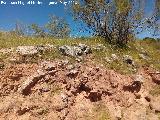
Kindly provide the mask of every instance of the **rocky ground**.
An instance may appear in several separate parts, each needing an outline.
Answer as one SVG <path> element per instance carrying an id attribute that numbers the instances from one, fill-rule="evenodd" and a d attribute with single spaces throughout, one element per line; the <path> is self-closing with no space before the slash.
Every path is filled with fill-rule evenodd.
<path id="1" fill-rule="evenodd" d="M 16 53 L 15 58 L 10 58 L 10 62 L 3 67 L 1 63 L 0 76 L 0 120 L 159 120 L 160 108 L 160 94 L 152 94 L 154 89 L 160 85 L 160 72 L 150 67 L 139 67 L 136 73 L 125 75 L 97 64 L 92 59 L 92 50 L 86 45 L 81 44 L 75 47 L 62 46 L 57 49 L 64 55 L 75 57 L 78 56 L 74 63 L 67 59 L 59 60 L 61 59 L 49 60 L 40 60 L 36 63 L 25 62 L 26 56 L 35 55 L 40 51 L 42 52 L 46 49 L 51 49 L 55 46 L 40 47 L 26 46 L 20 46 L 16 48 Z M 128 64 L 134 65 L 133 57 L 125 55 L 123 60 Z M 111 58 L 108 59 L 108 62 L 118 59 L 116 55 L 112 54 Z M 12 52 L 12 49 L 2 49 L 1 52 Z M 20 55 L 18 59 L 22 61 L 17 63 L 17 57 L 16 55 Z"/>

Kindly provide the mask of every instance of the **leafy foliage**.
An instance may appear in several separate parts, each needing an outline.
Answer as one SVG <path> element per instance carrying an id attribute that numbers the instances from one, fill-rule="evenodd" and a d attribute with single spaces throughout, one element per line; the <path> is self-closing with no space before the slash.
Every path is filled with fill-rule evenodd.
<path id="1" fill-rule="evenodd" d="M 145 19 L 145 11 L 144 13 L 146 1 L 144 0 L 77 0 L 73 6 L 73 14 L 75 19 L 80 20 L 87 24 L 88 27 L 92 30 L 93 30 L 95 35 L 104 37 L 110 43 L 116 44 L 121 46 L 127 44 L 127 42 L 131 40 L 132 36 L 139 33 L 145 31 L 148 27 L 148 30 L 152 30 L 156 28 L 156 31 L 160 29 L 160 27 L 157 26 L 159 17 L 157 17 L 159 13 L 159 6 L 155 7 L 156 9 L 153 15 L 148 18 Z M 160 1 L 156 0 L 155 4 Z"/>
<path id="2" fill-rule="evenodd" d="M 10 33 L 21 36 L 25 36 L 23 35 L 27 34 L 27 28 L 25 24 L 20 21 L 16 21 L 15 28 L 12 32 L 11 30 Z"/>
<path id="3" fill-rule="evenodd" d="M 41 38 L 48 37 L 61 38 L 69 37 L 70 33 L 70 29 L 69 25 L 66 20 L 57 16 L 51 15 L 48 23 L 44 26 L 40 27 L 38 24 L 34 23 L 30 25 L 27 26 L 21 22 L 17 21 L 15 25 L 15 29 L 12 31 L 9 32 L 13 35 L 22 36 L 26 36 L 30 35 L 38 37 L 43 37 Z"/>
<path id="4" fill-rule="evenodd" d="M 44 29 L 41 27 L 40 27 L 36 24 L 32 24 L 28 27 L 31 28 L 29 29 L 33 31 L 33 35 L 37 36 L 38 37 L 45 37 L 45 33 L 46 34 Z"/>
<path id="5" fill-rule="evenodd" d="M 51 14 L 49 22 L 46 24 L 46 27 L 49 32 L 49 35 L 55 37 L 61 38 L 68 37 L 70 33 L 70 29 L 69 26 L 65 20 L 65 19 L 52 15 Z"/>

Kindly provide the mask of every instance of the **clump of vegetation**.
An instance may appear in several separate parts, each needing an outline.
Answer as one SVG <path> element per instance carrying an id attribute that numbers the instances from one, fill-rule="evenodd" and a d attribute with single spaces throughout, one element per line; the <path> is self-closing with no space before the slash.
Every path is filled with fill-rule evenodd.
<path id="1" fill-rule="evenodd" d="M 33 31 L 33 36 L 40 37 L 44 38 L 46 35 L 45 31 L 43 27 L 39 27 L 37 24 L 31 24 L 29 27 L 30 30 Z"/>
<path id="2" fill-rule="evenodd" d="M 3 69 L 5 65 L 2 63 L 0 63 L 0 69 Z"/>
<path id="3" fill-rule="evenodd" d="M 27 29 L 25 28 L 27 28 L 25 24 L 20 21 L 16 21 L 15 28 L 13 31 L 10 31 L 11 34 L 14 34 L 20 36 L 25 36 L 23 35 L 28 34 L 26 33 Z"/>
<path id="4" fill-rule="evenodd" d="M 160 59 L 160 55 L 156 53 L 158 53 L 160 49 L 160 42 L 154 39 L 155 40 L 148 40 L 147 38 L 143 40 L 139 40 L 131 42 L 128 43 L 126 48 L 118 48 L 108 44 L 103 44 L 107 47 L 103 50 L 95 50 L 93 51 L 94 59 L 95 60 L 97 64 L 102 64 L 106 66 L 108 68 L 113 69 L 120 72 L 124 74 L 133 73 L 137 72 L 138 68 L 143 66 L 144 67 L 153 67 L 156 69 L 160 70 L 160 64 L 159 66 Z M 132 65 L 124 63 L 123 56 L 128 55 L 132 57 L 133 59 L 134 64 Z M 111 57 L 112 54 L 114 54 L 119 58 L 116 60 L 112 60 Z"/>
<path id="5" fill-rule="evenodd" d="M 108 109 L 106 107 L 103 103 L 99 103 L 95 106 L 94 111 L 96 114 L 97 112 L 96 119 L 97 120 L 110 120 L 111 119 L 109 113 L 108 114 Z"/>
<path id="6" fill-rule="evenodd" d="M 92 120 L 90 119 L 95 120 L 111 120 L 111 119 L 108 108 L 105 106 L 103 102 L 99 102 L 95 103 L 93 108 L 91 110 L 92 114 L 90 114 L 87 110 L 85 115 L 84 113 L 84 119 L 87 120 Z"/>
<path id="7" fill-rule="evenodd" d="M 62 90 L 63 89 L 59 87 L 61 86 L 55 85 L 53 87 L 52 85 L 51 96 L 54 96 L 56 94 L 60 94 L 60 93 Z"/>
<path id="8" fill-rule="evenodd" d="M 160 94 L 160 85 L 156 85 L 154 88 L 154 90 L 153 88 L 150 92 L 151 95 L 155 96 L 159 96 Z"/>
<path id="9" fill-rule="evenodd" d="M 38 115 L 45 115 L 49 113 L 49 109 L 47 108 L 39 108 L 37 112 Z"/>

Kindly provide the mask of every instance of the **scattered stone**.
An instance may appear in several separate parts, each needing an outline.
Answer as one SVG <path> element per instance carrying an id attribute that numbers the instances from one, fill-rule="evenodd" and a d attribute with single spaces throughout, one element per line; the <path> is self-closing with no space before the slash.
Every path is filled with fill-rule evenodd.
<path id="1" fill-rule="evenodd" d="M 41 63 L 42 68 L 47 71 L 50 71 L 55 70 L 56 66 L 55 63 L 49 62 L 50 61 L 45 61 Z"/>
<path id="2" fill-rule="evenodd" d="M 84 54 L 88 54 L 91 53 L 91 48 L 88 46 L 84 44 L 80 44 L 77 46 L 68 46 L 66 45 L 59 47 L 59 50 L 63 55 L 77 57 L 75 56 L 80 56 Z"/>
<path id="3" fill-rule="evenodd" d="M 16 112 L 18 115 L 22 115 L 29 111 L 31 109 L 27 108 L 21 108 L 16 111 Z"/>
<path id="4" fill-rule="evenodd" d="M 133 78 L 135 79 L 127 85 L 124 85 L 123 89 L 127 91 L 136 92 L 138 93 L 140 91 L 142 86 L 144 82 L 144 77 L 141 75 L 137 75 Z M 137 98 L 139 96 L 137 93 Z M 141 96 L 140 95 L 140 97 L 141 97 Z"/>
<path id="5" fill-rule="evenodd" d="M 149 56 L 147 52 L 143 50 L 144 51 L 140 52 L 139 56 L 141 59 L 148 60 L 149 58 Z"/>
<path id="6" fill-rule="evenodd" d="M 37 47 L 33 46 L 18 46 L 16 50 L 17 53 L 23 56 L 30 55 L 36 55 L 38 52 Z"/>
<path id="7" fill-rule="evenodd" d="M 88 54 L 92 53 L 91 48 L 87 47 L 89 48 L 85 48 L 87 49 L 83 52 L 86 54 Z"/>
<path id="8" fill-rule="evenodd" d="M 73 51 L 70 49 L 72 48 L 66 45 L 59 47 L 59 50 L 62 54 L 67 56 L 68 55 L 74 56 Z"/>
<path id="9" fill-rule="evenodd" d="M 144 77 L 141 75 L 136 75 L 134 81 L 135 82 L 139 82 L 137 83 L 143 84 L 144 82 Z"/>
<path id="10" fill-rule="evenodd" d="M 59 112 L 63 110 L 63 109 L 67 107 L 67 105 L 66 100 L 65 102 L 61 94 L 57 94 L 55 95 L 54 95 L 52 100 L 54 104 L 52 105 L 55 110 Z"/>
<path id="11" fill-rule="evenodd" d="M 41 88 L 39 89 L 41 93 L 50 91 L 49 86 L 47 84 L 43 84 Z"/>
<path id="12" fill-rule="evenodd" d="M 95 50 L 101 51 L 105 49 L 106 48 L 103 44 L 99 44 L 94 47 L 92 48 Z"/>
<path id="13" fill-rule="evenodd" d="M 81 56 L 83 54 L 83 50 L 79 47 L 74 46 L 72 49 L 72 53 L 75 54 L 72 56 Z"/>
<path id="14" fill-rule="evenodd" d="M 150 76 L 145 74 L 146 71 L 142 71 L 142 74 L 138 73 L 133 80 L 131 75 L 122 75 L 113 70 L 111 72 L 98 64 L 92 63 L 90 59 L 90 61 L 86 61 L 83 65 L 81 63 L 71 64 L 73 63 L 68 64 L 69 62 L 68 60 L 64 61 L 45 61 L 40 64 L 32 64 L 28 66 L 28 64 L 15 64 L 12 68 L 14 72 L 16 68 L 20 69 L 20 73 L 22 73 L 22 80 L 16 81 L 10 80 L 8 75 L 10 67 L 5 69 L 4 72 L 0 70 L 0 77 L 1 81 L 0 90 L 1 103 L 0 112 L 1 116 L 7 116 L 6 119 L 15 115 L 15 119 L 23 119 L 22 115 L 23 116 L 28 115 L 31 120 L 34 115 L 38 119 L 45 118 L 43 119 L 51 120 L 53 119 L 58 120 L 58 117 L 62 119 L 73 119 L 73 120 L 78 118 L 83 119 L 83 116 L 89 115 L 93 118 L 95 115 L 95 119 L 101 119 L 104 113 L 104 119 L 108 119 L 105 116 L 110 117 L 110 114 L 106 114 L 106 110 L 110 112 L 109 109 L 103 109 L 101 113 L 99 108 L 104 107 L 108 107 L 112 104 L 118 107 L 112 112 L 117 120 L 123 119 L 126 120 L 145 120 L 149 118 L 152 120 L 157 120 L 154 114 L 148 117 L 148 105 L 157 112 L 159 112 L 159 102 L 153 100 L 144 91 L 148 92 L 152 88 L 154 84 L 150 84 L 151 80 Z M 137 89 L 137 87 L 132 87 L 138 85 L 136 84 L 143 85 L 143 86 L 139 92 L 135 92 Z M 98 106 L 98 110 L 92 109 L 97 103 L 104 104 L 104 106 Z M 125 89 L 123 89 L 124 84 L 129 84 L 132 82 L 133 84 L 128 87 L 128 91 Z M 6 106 L 4 104 L 7 99 L 13 103 Z M 32 110 L 31 106 L 27 107 L 30 102 L 36 106 Z M 16 86 L 18 90 L 14 91 L 13 89 L 9 90 L 11 86 Z M 31 75 L 27 80 L 21 83 L 25 77 Z M 81 114 L 82 117 L 78 117 L 77 118 L 76 113 Z M 43 108 L 47 108 L 47 113 L 44 113 Z M 64 66 L 62 67 L 58 67 L 58 62 Z M 38 70 L 35 74 L 33 73 L 38 67 Z M 144 83 L 146 84 L 143 84 L 145 79 L 150 79 Z M 15 112 L 14 112 L 17 107 L 20 108 Z M 26 106 L 24 106 L 24 102 L 26 102 Z M 18 91 L 22 94 L 17 94 Z M 3 93 L 9 91 L 7 94 Z M 133 105 L 138 104 L 137 107 Z M 55 113 L 56 118 L 53 117 Z M 13 112 L 15 114 L 9 114 Z M 143 77 L 144 74 L 147 75 Z M 83 49 L 84 47 L 80 47 Z M 112 57 L 116 57 L 114 55 Z M 27 95 L 29 96 L 22 96 Z M 113 61 L 113 59 L 110 60 Z M 96 112 L 96 114 L 93 113 Z"/>
<path id="15" fill-rule="evenodd" d="M 81 56 L 77 57 L 75 60 L 78 62 L 82 62 L 83 61 L 83 57 Z"/>
<path id="16" fill-rule="evenodd" d="M 70 70 L 67 74 L 67 76 L 72 78 L 78 75 L 78 71 L 74 69 L 75 70 Z"/>
<path id="17" fill-rule="evenodd" d="M 141 59 L 148 60 L 148 56 L 147 56 L 143 54 L 139 54 L 139 56 Z"/>
<path id="18" fill-rule="evenodd" d="M 160 73 L 158 72 L 154 72 L 156 73 L 150 73 L 150 75 L 152 78 L 153 82 L 158 83 L 156 84 L 160 84 Z"/>
<path id="19" fill-rule="evenodd" d="M 35 55 L 39 53 L 43 53 L 45 51 L 55 49 L 55 46 L 51 45 L 40 45 L 36 46 L 19 46 L 16 48 L 16 52 L 21 55 L 24 56 L 26 56 Z"/>
<path id="20" fill-rule="evenodd" d="M 18 90 L 21 94 L 26 95 L 28 95 L 30 93 L 30 89 L 36 84 L 36 82 L 46 75 L 47 74 L 43 71 L 40 70 L 38 71 L 32 76 L 27 78 L 27 80 L 23 82 L 21 86 Z"/>
<path id="21" fill-rule="evenodd" d="M 114 113 L 116 118 L 119 120 L 123 119 L 122 118 L 122 112 L 120 107 L 116 107 L 115 112 L 116 113 Z"/>
<path id="22" fill-rule="evenodd" d="M 63 63 L 61 64 L 67 65 L 69 62 L 69 60 L 65 59 L 67 60 L 62 60 L 61 62 Z"/>
<path id="23" fill-rule="evenodd" d="M 132 63 L 133 65 L 133 60 L 132 56 L 126 55 L 124 55 L 123 58 L 124 62 L 131 65 Z"/>
<path id="24" fill-rule="evenodd" d="M 75 68 L 75 66 L 71 64 L 72 65 L 68 65 L 67 68 L 66 66 L 67 70 L 71 70 Z"/>
<path id="25" fill-rule="evenodd" d="M 53 45 L 48 44 L 46 45 L 42 45 L 36 46 L 38 51 L 43 51 L 41 52 L 46 51 L 55 49 L 57 48 Z"/>
<path id="26" fill-rule="evenodd" d="M 61 115 L 60 116 L 61 120 L 64 120 L 67 115 L 69 112 L 70 111 L 66 108 L 61 111 Z"/>
<path id="27" fill-rule="evenodd" d="M 11 53 L 14 52 L 14 48 L 2 48 L 1 50 L 0 48 L 0 53 L 5 54 Z"/>
<path id="28" fill-rule="evenodd" d="M 57 48 L 53 45 L 48 44 L 44 46 L 46 47 L 44 48 L 49 49 L 53 49 Z"/>
<path id="29" fill-rule="evenodd" d="M 38 52 L 43 53 L 44 50 L 45 52 L 45 46 L 43 45 L 37 45 L 36 48 Z"/>
<path id="30" fill-rule="evenodd" d="M 60 94 L 61 96 L 61 98 L 63 102 L 68 102 L 68 96 L 66 94 L 62 93 Z"/>
<path id="31" fill-rule="evenodd" d="M 8 60 L 12 63 L 15 63 L 19 61 L 15 58 L 12 58 Z"/>
<path id="32" fill-rule="evenodd" d="M 18 80 L 23 76 L 22 73 L 18 72 L 13 72 L 10 76 L 9 74 L 9 78 L 13 80 Z"/>
<path id="33" fill-rule="evenodd" d="M 83 44 L 80 43 L 77 47 L 78 47 L 83 51 L 84 51 L 89 47 L 87 45 Z"/>
<path id="34" fill-rule="evenodd" d="M 104 58 L 107 63 L 111 63 L 113 61 L 108 57 L 107 56 Z"/>
<path id="35" fill-rule="evenodd" d="M 113 61 L 114 59 L 114 61 L 119 59 L 117 55 L 116 54 L 112 54 L 111 57 Z"/>

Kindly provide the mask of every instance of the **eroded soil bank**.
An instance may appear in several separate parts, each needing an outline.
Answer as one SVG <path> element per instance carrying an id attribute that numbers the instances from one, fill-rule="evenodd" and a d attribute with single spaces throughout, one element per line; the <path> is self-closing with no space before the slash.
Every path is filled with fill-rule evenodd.
<path id="1" fill-rule="evenodd" d="M 44 61 L 40 61 L 36 63 L 8 64 L 4 69 L 0 71 L 0 120 L 159 120 L 160 104 L 160 95 L 155 93 L 154 91 L 160 83 L 160 76 L 159 72 L 155 70 L 148 67 L 143 68 L 139 68 L 137 73 L 130 75 L 123 75 L 119 73 L 112 70 L 107 69 L 102 66 L 99 66 L 94 63 L 91 58 L 86 58 L 85 62 L 77 62 L 73 64 L 65 60 Z"/>

